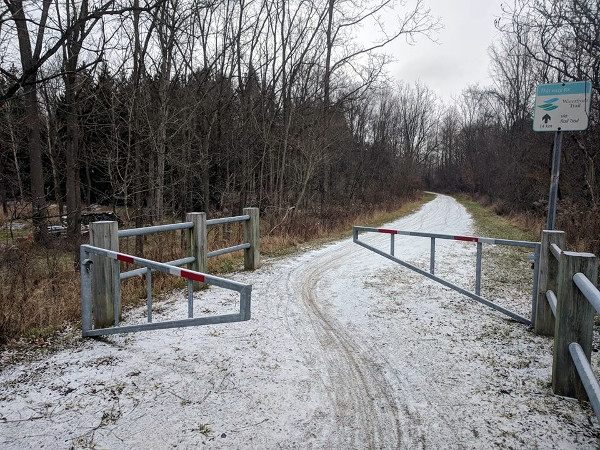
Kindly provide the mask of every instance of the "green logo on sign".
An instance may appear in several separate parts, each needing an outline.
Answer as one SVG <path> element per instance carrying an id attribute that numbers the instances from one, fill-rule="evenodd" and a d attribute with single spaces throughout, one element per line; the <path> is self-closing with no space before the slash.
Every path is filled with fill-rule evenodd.
<path id="1" fill-rule="evenodd" d="M 558 108 L 559 107 L 553 104 L 553 103 L 559 100 L 559 98 L 551 98 L 553 99 L 546 100 L 544 104 L 540 105 L 538 105 L 538 107 L 546 111 L 551 111 Z"/>

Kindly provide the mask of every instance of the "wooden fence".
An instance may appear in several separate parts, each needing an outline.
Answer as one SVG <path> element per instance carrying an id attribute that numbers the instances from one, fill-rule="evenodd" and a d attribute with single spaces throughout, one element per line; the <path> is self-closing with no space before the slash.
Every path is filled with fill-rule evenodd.
<path id="1" fill-rule="evenodd" d="M 590 364 L 592 349 L 594 318 L 596 312 L 600 313 L 600 292 L 597 288 L 598 260 L 595 254 L 564 251 L 565 243 L 565 234 L 561 231 L 551 231 L 545 230 L 542 235 L 538 281 L 538 296 L 534 321 L 534 329 L 536 333 L 554 337 L 552 377 L 552 389 L 555 394 L 590 401 L 596 415 L 600 421 L 600 386 Z"/>
<path id="2" fill-rule="evenodd" d="M 104 221 L 92 223 L 90 227 L 90 245 L 99 248 L 119 253 L 119 238 L 150 234 L 176 230 L 187 230 L 188 257 L 180 260 L 165 262 L 172 267 L 186 266 L 194 272 L 206 273 L 209 258 L 238 251 L 244 251 L 244 268 L 251 270 L 258 268 L 260 264 L 259 243 L 259 208 L 244 208 L 242 216 L 213 219 L 207 220 L 205 212 L 187 213 L 186 222 L 131 229 L 119 230 L 117 221 Z M 115 318 L 121 314 L 121 307 L 119 281 L 136 276 L 149 275 L 148 268 L 144 267 L 123 273 L 119 273 L 119 265 L 100 255 L 92 255 L 92 289 L 93 319 L 95 327 L 100 328 L 115 325 Z M 243 223 L 243 244 L 210 252 L 207 248 L 207 228 L 210 226 L 237 222 Z M 202 287 L 204 283 L 193 281 L 194 289 Z"/>

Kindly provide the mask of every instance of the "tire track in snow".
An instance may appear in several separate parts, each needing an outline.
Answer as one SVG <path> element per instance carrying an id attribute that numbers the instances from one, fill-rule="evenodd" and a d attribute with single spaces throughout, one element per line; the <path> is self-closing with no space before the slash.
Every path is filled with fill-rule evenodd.
<path id="1" fill-rule="evenodd" d="M 284 295 L 299 293 L 306 310 L 324 362 L 324 383 L 335 410 L 336 432 L 329 439 L 329 444 L 336 448 L 425 448 L 427 444 L 426 432 L 422 425 L 435 421 L 440 431 L 446 431 L 449 441 L 453 441 L 451 429 L 456 426 L 431 403 L 425 400 L 427 408 L 414 406 L 423 404 L 424 399 L 414 392 L 416 377 L 411 372 L 420 370 L 409 361 L 402 368 L 393 366 L 368 338 L 361 344 L 358 337 L 336 318 L 327 297 L 336 293 L 329 286 L 344 269 L 359 273 L 364 264 L 365 250 L 346 241 L 338 244 L 293 268 L 287 275 L 280 292 Z M 417 212 L 394 223 L 395 228 L 407 230 L 434 231 L 447 228 L 449 223 L 463 222 L 465 213 L 453 200 L 444 196 L 440 196 Z M 380 247 L 387 242 L 387 237 L 370 234 L 360 238 Z M 423 240 L 423 248 L 410 248 L 411 258 L 428 252 L 430 242 Z M 421 411 L 426 411 L 428 417 L 423 417 Z M 375 261 L 386 261 L 377 257 Z M 299 334 L 296 339 L 304 339 Z"/>
<path id="2" fill-rule="evenodd" d="M 365 351 L 351 337 L 337 320 L 327 312 L 322 303 L 316 296 L 317 286 L 333 268 L 344 259 L 339 249 L 332 255 L 313 262 L 308 270 L 300 270 L 296 287 L 300 289 L 303 301 L 312 320 L 314 330 L 322 348 L 323 356 L 326 362 L 332 395 L 336 410 L 336 420 L 342 432 L 332 437 L 343 442 L 332 442 L 335 446 L 348 445 L 355 448 L 366 445 L 368 448 L 399 447 L 401 440 L 400 420 L 393 390 L 384 376 L 367 356 Z M 344 248 L 343 254 L 348 254 Z"/>

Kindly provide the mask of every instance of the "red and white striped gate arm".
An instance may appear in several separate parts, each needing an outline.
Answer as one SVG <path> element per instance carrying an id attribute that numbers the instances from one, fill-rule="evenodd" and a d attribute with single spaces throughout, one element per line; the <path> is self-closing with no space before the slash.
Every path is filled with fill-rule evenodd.
<path id="1" fill-rule="evenodd" d="M 193 281 L 202 282 L 240 292 L 251 286 L 236 281 L 223 278 L 190 270 L 183 269 L 169 264 L 154 261 L 122 253 L 100 248 L 87 245 L 83 245 L 81 249 L 92 254 L 98 254 L 114 260 L 125 262 L 163 272 Z"/>
<path id="2" fill-rule="evenodd" d="M 382 228 L 377 228 L 353 226 L 353 242 L 422 275 L 490 307 L 520 322 L 530 325 L 532 321 L 480 296 L 482 249 L 482 243 L 532 248 L 536 251 L 533 256 L 534 262 L 534 274 L 532 294 L 532 319 L 534 315 L 535 303 L 537 299 L 537 266 L 539 262 L 540 242 L 535 242 L 510 240 L 457 235 L 448 235 L 411 231 L 404 231 Z M 442 239 L 477 243 L 476 277 L 475 284 L 475 292 L 471 292 L 459 286 L 435 276 L 435 239 Z M 401 235 L 427 238 L 431 238 L 430 265 L 429 273 L 424 270 L 394 256 L 395 245 L 394 240 L 394 235 Z M 359 239 L 359 231 L 390 234 L 390 250 L 389 254 Z"/>
<path id="3" fill-rule="evenodd" d="M 94 329 L 92 323 L 92 292 L 91 284 L 92 271 L 81 269 L 82 302 L 82 330 L 83 336 L 96 336 L 121 333 L 191 326 L 245 321 L 250 319 L 251 292 L 252 286 L 231 280 L 190 270 L 183 269 L 166 263 L 162 263 L 114 251 L 87 245 L 81 245 L 80 254 L 82 266 L 89 267 L 88 265 L 94 261 L 90 259 L 90 255 L 98 255 L 113 260 L 117 266 L 119 261 L 145 267 L 152 271 L 159 271 L 183 278 L 188 279 L 188 319 L 152 322 L 151 317 L 151 286 L 148 290 L 148 323 L 123 326 L 119 326 L 119 308 L 116 306 L 119 298 L 119 271 L 115 270 L 116 280 L 113 297 L 115 316 L 113 327 Z M 235 291 L 240 293 L 239 312 L 234 314 L 224 314 L 207 317 L 193 317 L 193 281 L 201 282 Z"/>
<path id="4" fill-rule="evenodd" d="M 190 271 L 173 266 L 165 265 L 167 268 L 166 272 L 172 275 L 192 280 L 194 281 L 205 282 L 205 275 L 201 274 L 197 272 Z M 148 260 L 141 258 L 134 257 L 130 255 L 115 252 L 111 251 L 107 251 L 106 256 L 112 259 L 124 262 L 138 265 L 143 266 L 147 265 Z"/>
<path id="5" fill-rule="evenodd" d="M 492 238 L 476 237 L 471 236 L 449 235 L 435 234 L 431 233 L 413 232 L 379 228 L 376 229 L 360 228 L 361 230 L 368 231 L 372 231 L 380 233 L 389 234 L 393 234 L 410 236 L 429 237 L 452 240 L 461 241 L 480 243 L 492 244 L 496 244 L 497 240 Z"/>
<path id="6" fill-rule="evenodd" d="M 178 267 L 173 266 L 169 266 L 168 273 L 177 277 L 186 278 L 190 280 L 203 282 L 204 284 L 205 276 L 197 272 L 190 272 L 189 270 L 181 269 Z M 138 265 L 142 267 L 147 260 L 124 254 L 124 253 L 111 252 L 105 256 L 107 256 L 112 259 Z"/>

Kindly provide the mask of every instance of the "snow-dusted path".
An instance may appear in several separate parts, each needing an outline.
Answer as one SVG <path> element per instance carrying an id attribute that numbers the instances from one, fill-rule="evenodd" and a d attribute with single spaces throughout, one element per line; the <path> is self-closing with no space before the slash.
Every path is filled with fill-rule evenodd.
<path id="1" fill-rule="evenodd" d="M 553 397 L 550 391 L 551 341 L 531 334 L 524 326 L 345 240 L 296 256 L 267 262 L 257 272 L 237 274 L 235 278 L 253 284 L 252 320 L 244 323 L 152 332 L 114 337 L 100 341 L 76 340 L 72 348 L 36 362 L 3 368 L 0 374 L 0 448 L 65 448 L 72 447 L 125 448 L 343 448 L 597 448 L 598 426 L 589 409 L 572 400 Z M 471 218 L 451 197 L 439 196 L 416 213 L 386 226 L 401 229 L 457 234 L 471 234 Z M 436 274 L 469 288 L 473 283 L 475 246 L 467 243 L 438 242 Z M 396 256 L 428 268 L 429 239 L 396 237 Z M 211 313 L 235 309 L 236 297 L 220 289 L 211 289 L 198 295 L 196 314 Z M 183 293 L 175 293 L 155 310 L 155 320 L 185 317 L 187 309 Z M 510 298 L 503 303 L 524 316 L 530 313 L 530 293 L 506 286 L 493 287 Z M 361 235 L 380 248 L 388 248 L 389 235 Z M 131 312 L 127 321 L 143 321 L 143 308 Z"/>

